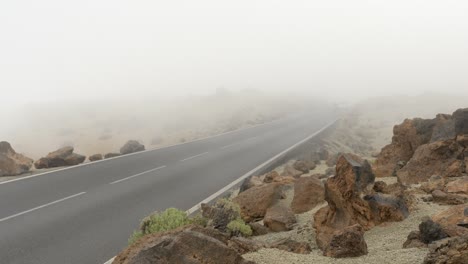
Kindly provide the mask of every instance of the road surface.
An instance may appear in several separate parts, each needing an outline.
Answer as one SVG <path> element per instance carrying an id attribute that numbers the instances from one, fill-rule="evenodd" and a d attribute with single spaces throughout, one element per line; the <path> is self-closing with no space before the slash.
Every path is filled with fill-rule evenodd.
<path id="1" fill-rule="evenodd" d="M 202 140 L 98 162 L 11 182 L 0 183 L 0 263 L 24 264 L 28 263 L 41 264 L 101 264 L 114 256 L 127 245 L 127 239 L 138 226 L 140 219 L 154 211 L 174 207 L 186 210 L 193 206 L 267 160 L 325 126 L 335 118 L 330 114 L 316 112 L 305 115 L 298 115 L 270 123 Z"/>

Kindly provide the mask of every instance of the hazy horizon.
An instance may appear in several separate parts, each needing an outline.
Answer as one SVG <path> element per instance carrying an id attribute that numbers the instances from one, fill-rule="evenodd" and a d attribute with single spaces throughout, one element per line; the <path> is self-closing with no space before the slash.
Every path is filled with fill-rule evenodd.
<path id="1" fill-rule="evenodd" d="M 268 1 L 264 0 L 227 2 L 223 1 L 81 1 L 73 3 L 55 0 L 35 1 L 6 1 L 0 7 L 0 82 L 4 104 L 14 104 L 33 101 L 86 100 L 93 98 L 144 98 L 148 96 L 169 97 L 191 95 L 208 95 L 221 86 L 233 90 L 256 89 L 268 92 L 294 92 L 340 100 L 357 100 L 366 97 L 403 94 L 414 95 L 429 91 L 456 94 L 468 94 L 466 71 L 468 67 L 468 3 L 464 1 L 414 1 L 352 1 L 336 0 L 323 2 L 307 1 Z"/>

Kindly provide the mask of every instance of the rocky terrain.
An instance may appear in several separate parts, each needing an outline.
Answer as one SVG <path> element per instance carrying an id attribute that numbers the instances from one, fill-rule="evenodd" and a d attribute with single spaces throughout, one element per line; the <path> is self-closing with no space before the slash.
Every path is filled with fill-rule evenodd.
<path id="1" fill-rule="evenodd" d="M 366 159 L 371 152 L 372 143 L 360 145 L 354 153 L 336 152 L 336 146 L 352 148 L 352 144 L 333 143 L 331 136 L 324 138 L 320 147 L 297 160 L 293 160 L 263 175 L 251 176 L 229 199 L 222 199 L 211 205 L 203 205 L 201 215 L 191 218 L 180 212 L 187 220 L 182 221 L 169 217 L 167 213 L 157 213 L 143 221 L 140 229 L 132 239 L 129 247 L 119 254 L 113 263 L 312 263 L 468 263 L 468 186 L 467 165 L 468 109 L 459 109 L 450 115 L 441 114 L 431 119 L 409 119 L 394 127 L 392 142 L 376 155 L 376 160 Z"/>

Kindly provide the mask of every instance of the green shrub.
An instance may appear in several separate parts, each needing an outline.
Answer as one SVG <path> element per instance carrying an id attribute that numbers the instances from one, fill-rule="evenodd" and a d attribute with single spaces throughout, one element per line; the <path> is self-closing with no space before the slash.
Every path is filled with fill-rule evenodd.
<path id="1" fill-rule="evenodd" d="M 252 231 L 251 227 L 247 224 L 241 219 L 240 218 L 230 222 L 227 226 L 228 231 L 232 234 L 230 235 L 241 235 L 247 237 L 252 235 Z"/>
<path id="2" fill-rule="evenodd" d="M 155 213 L 143 219 L 140 226 L 140 230 L 133 233 L 129 240 L 129 244 L 133 243 L 142 237 L 146 235 L 160 232 L 169 231 L 185 225 L 193 224 L 202 225 L 202 226 L 206 225 L 206 219 L 200 216 L 197 216 L 193 218 L 189 218 L 185 212 L 174 208 L 169 208 L 164 211 L 160 213 Z"/>

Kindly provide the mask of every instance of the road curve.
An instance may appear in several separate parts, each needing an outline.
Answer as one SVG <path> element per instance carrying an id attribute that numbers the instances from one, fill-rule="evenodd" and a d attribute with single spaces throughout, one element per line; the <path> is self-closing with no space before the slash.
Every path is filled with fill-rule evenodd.
<path id="1" fill-rule="evenodd" d="M 102 263 L 118 253 L 126 244 L 128 238 L 137 227 L 140 219 L 154 211 L 172 207 L 187 210 L 215 192 L 280 152 L 322 128 L 335 118 L 330 112 L 312 112 L 308 114 L 300 114 L 274 122 L 202 140 L 76 167 L 16 181 L 0 184 L 0 255 L 1 263 L 23 264 L 27 263 L 50 264 L 60 263 L 75 264 L 91 264 Z"/>

